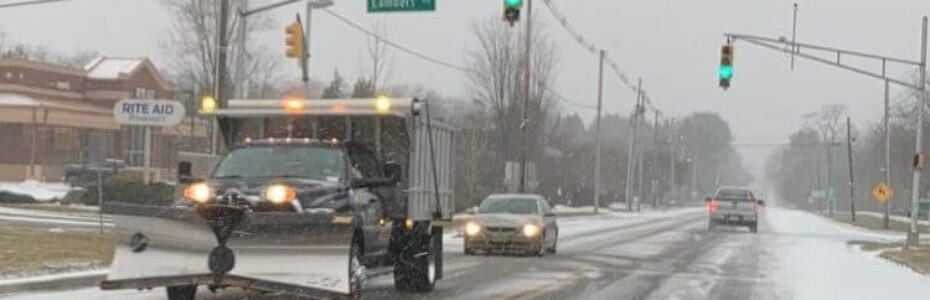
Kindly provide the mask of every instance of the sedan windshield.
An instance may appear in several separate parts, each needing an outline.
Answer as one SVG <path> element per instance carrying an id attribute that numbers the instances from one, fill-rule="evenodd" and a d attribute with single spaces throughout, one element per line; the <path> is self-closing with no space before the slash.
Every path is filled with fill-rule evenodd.
<path id="1" fill-rule="evenodd" d="M 479 213 L 498 213 L 521 214 L 537 214 L 538 210 L 536 200 L 522 198 L 488 198 L 482 202 L 479 208 Z"/>
<path id="2" fill-rule="evenodd" d="M 294 177 L 333 182 L 337 182 L 343 177 L 345 157 L 342 152 L 334 149 L 303 147 L 279 146 L 257 146 L 235 150 L 223 159 L 212 176 L 216 178 L 231 177 Z"/>

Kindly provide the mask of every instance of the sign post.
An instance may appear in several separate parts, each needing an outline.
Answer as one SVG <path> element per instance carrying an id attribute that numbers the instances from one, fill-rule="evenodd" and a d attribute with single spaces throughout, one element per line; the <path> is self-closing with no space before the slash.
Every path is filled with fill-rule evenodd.
<path id="1" fill-rule="evenodd" d="M 397 12 L 417 12 L 436 11 L 436 0 L 367 0 L 368 13 Z"/>
<path id="2" fill-rule="evenodd" d="M 125 99 L 117 102 L 113 109 L 114 118 L 118 123 L 126 125 L 144 126 L 144 143 L 143 148 L 144 180 L 147 185 L 151 182 L 151 157 L 152 145 L 151 141 L 152 135 L 152 127 L 171 126 L 179 124 L 185 115 L 185 109 L 183 104 L 178 101 L 170 100 L 138 99 Z"/>

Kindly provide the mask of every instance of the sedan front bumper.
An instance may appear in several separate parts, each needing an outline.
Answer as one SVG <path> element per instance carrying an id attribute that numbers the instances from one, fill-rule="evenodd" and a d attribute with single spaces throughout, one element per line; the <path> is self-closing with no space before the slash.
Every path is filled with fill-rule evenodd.
<path id="1" fill-rule="evenodd" d="M 518 252 L 528 252 L 539 251 L 542 246 L 542 238 L 541 234 L 533 237 L 527 237 L 519 230 L 506 230 L 502 232 L 491 232 L 484 230 L 480 233 L 473 236 L 466 236 L 464 245 L 466 249 L 473 250 L 477 250 L 489 252 L 511 253 Z"/>

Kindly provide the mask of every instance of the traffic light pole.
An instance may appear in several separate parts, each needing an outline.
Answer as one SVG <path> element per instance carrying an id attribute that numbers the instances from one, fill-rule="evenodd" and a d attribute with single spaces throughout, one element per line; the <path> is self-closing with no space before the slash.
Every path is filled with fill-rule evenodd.
<path id="1" fill-rule="evenodd" d="M 600 202 L 601 168 L 601 118 L 602 108 L 603 86 L 603 76 L 605 52 L 604 50 L 600 50 L 599 63 L 598 97 L 597 114 L 595 126 L 595 166 L 594 175 L 595 179 L 594 186 L 594 214 L 598 213 Z"/>
<path id="2" fill-rule="evenodd" d="M 531 71 L 532 25 L 532 0 L 527 0 L 526 4 L 527 10 L 526 18 L 527 22 L 525 38 L 524 89 L 524 100 L 522 106 L 521 133 L 521 146 L 520 163 L 519 186 L 519 192 L 523 193 L 527 191 L 526 186 L 526 182 L 528 146 L 528 128 L 530 123 L 528 110 L 529 110 L 531 87 L 530 89 Z"/>
<path id="3" fill-rule="evenodd" d="M 749 43 L 843 69 L 913 89 L 917 91 L 917 132 L 915 140 L 915 157 L 922 154 L 923 117 L 927 99 L 926 97 L 927 35 L 928 20 L 925 15 L 922 19 L 920 54 L 920 61 L 915 61 L 885 56 L 802 43 L 780 39 L 770 38 L 741 34 L 724 34 L 725 37 L 734 41 L 741 40 Z M 910 224 L 905 245 L 905 249 L 918 246 L 919 238 L 917 214 L 920 189 L 921 166 L 914 164 L 913 169 L 911 199 L 911 216 Z M 912 83 L 890 77 L 886 73 L 886 63 L 895 63 L 918 67 L 919 77 L 919 83 Z M 868 59 L 881 61 L 881 73 L 843 63 L 841 59 L 844 56 L 850 56 L 862 59 Z M 828 59 L 809 54 L 812 51 L 818 51 L 832 54 L 836 59 Z M 801 52 L 802 47 L 810 51 Z"/>
<path id="4" fill-rule="evenodd" d="M 889 85 L 888 81 L 884 81 L 884 108 L 883 125 L 885 144 L 885 155 L 884 160 L 885 168 L 884 172 L 885 184 L 891 184 L 891 178 L 890 150 L 891 146 L 890 139 L 889 114 Z M 889 202 L 894 200 L 890 199 L 883 202 L 883 207 L 884 211 L 883 220 L 883 229 L 889 229 L 889 215 L 890 211 Z"/>
<path id="5" fill-rule="evenodd" d="M 923 131 L 923 124 L 924 111 L 926 107 L 926 71 L 927 33 L 928 20 L 926 16 L 922 19 L 921 44 L 921 58 L 919 74 L 919 94 L 917 100 L 917 109 L 918 115 L 916 140 L 915 145 L 915 156 L 922 155 Z M 913 168 L 913 174 L 910 225 L 905 246 L 906 251 L 910 247 L 919 247 L 918 215 L 919 205 L 919 188 L 922 166 L 916 164 Z"/>

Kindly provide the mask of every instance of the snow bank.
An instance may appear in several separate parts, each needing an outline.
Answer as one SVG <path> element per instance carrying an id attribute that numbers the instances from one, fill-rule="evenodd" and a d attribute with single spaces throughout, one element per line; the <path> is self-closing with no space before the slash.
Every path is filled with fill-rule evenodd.
<path id="1" fill-rule="evenodd" d="M 891 215 L 890 214 L 889 219 L 900 222 L 910 223 L 910 218 L 906 216 L 895 215 Z M 857 214 L 867 215 L 876 217 L 883 218 L 883 213 L 866 211 L 860 211 L 862 212 L 857 212 Z M 922 224 L 926 224 L 930 223 L 926 220 L 918 220 L 918 223 Z"/>
<path id="2" fill-rule="evenodd" d="M 37 201 L 44 202 L 63 199 L 67 193 L 73 189 L 69 186 L 63 183 L 44 183 L 32 180 L 28 180 L 21 182 L 0 182 L 0 192 L 6 192 L 18 195 L 29 196 Z"/>

